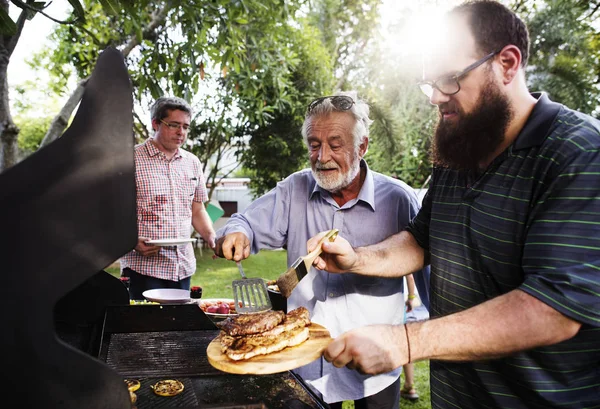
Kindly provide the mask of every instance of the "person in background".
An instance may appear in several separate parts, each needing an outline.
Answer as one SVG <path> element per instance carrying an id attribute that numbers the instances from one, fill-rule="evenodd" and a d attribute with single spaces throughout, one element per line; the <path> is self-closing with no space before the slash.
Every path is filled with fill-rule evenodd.
<path id="1" fill-rule="evenodd" d="M 292 174 L 263 196 L 257 199 L 242 213 L 235 214 L 218 233 L 216 254 L 231 260 L 240 261 L 262 249 L 287 248 L 288 265 L 306 253 L 306 241 L 321 230 L 336 228 L 356 245 L 364 245 L 377 242 L 404 229 L 418 210 L 419 203 L 415 192 L 406 184 L 370 170 L 364 158 L 369 145 L 369 106 L 353 91 L 317 98 L 309 104 L 302 130 L 302 135 L 307 146 L 311 167 Z M 307 276 L 300 281 L 288 299 L 288 311 L 304 305 L 309 310 L 312 321 L 325 326 L 333 336 L 363 325 L 381 323 L 402 324 L 404 312 L 403 278 L 370 278 L 352 274 L 333 276 L 312 267 Z M 346 368 L 337 368 L 321 358 L 295 371 L 334 409 L 341 409 L 343 400 L 353 400 L 357 409 L 398 409 L 400 397 L 400 368 L 376 376 L 360 374 Z M 427 281 L 420 272 L 415 275 L 420 292 Z"/>
<path id="2" fill-rule="evenodd" d="M 333 272 L 350 272 L 368 277 L 401 277 L 431 263 L 430 320 L 403 325 L 376 325 L 351 330 L 333 340 L 323 354 L 328 362 L 370 374 L 385 373 L 409 362 L 430 359 L 432 408 L 600 408 L 599 378 L 600 364 L 600 121 L 552 101 L 545 93 L 529 93 L 525 76 L 529 50 L 529 37 L 526 25 L 516 14 L 498 1 L 483 0 L 464 3 L 451 10 L 445 18 L 446 29 L 439 37 L 441 45 L 425 65 L 421 89 L 439 109 L 439 119 L 433 141 L 433 178 L 418 215 L 406 230 L 372 246 L 358 247 L 340 234 L 333 243 L 326 242 L 314 266 Z M 322 232 L 307 243 L 309 250 L 314 248 Z"/>
<path id="3" fill-rule="evenodd" d="M 155 101 L 151 108 L 151 117 L 154 134 L 144 142 L 135 147 L 138 235 L 138 242 L 134 249 L 121 258 L 121 274 L 130 278 L 129 290 L 131 299 L 143 299 L 143 292 L 150 289 L 163 288 L 189 289 L 191 278 L 196 268 L 195 254 L 191 243 L 175 246 L 159 246 L 147 243 L 149 240 L 166 239 L 190 239 L 193 227 L 210 247 L 214 248 L 215 234 L 212 223 L 204 204 L 208 199 L 204 177 L 200 162 L 197 157 L 181 148 L 186 139 L 189 130 L 192 112 L 191 107 L 184 99 L 173 97 L 161 97 Z"/>

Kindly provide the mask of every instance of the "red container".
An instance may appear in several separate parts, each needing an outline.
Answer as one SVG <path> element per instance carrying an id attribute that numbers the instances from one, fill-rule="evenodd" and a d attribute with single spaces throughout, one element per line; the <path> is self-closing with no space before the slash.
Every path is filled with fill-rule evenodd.
<path id="1" fill-rule="evenodd" d="M 190 290 L 190 297 L 193 299 L 200 299 L 202 296 L 202 287 L 198 286 L 192 286 Z"/>

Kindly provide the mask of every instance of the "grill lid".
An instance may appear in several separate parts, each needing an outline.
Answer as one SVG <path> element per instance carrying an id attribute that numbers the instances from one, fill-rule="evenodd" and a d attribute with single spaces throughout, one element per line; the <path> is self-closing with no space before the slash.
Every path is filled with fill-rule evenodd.
<path id="1" fill-rule="evenodd" d="M 11 395 L 18 397 L 18 407 L 103 408 L 129 408 L 129 398 L 120 376 L 106 365 L 59 341 L 54 332 L 53 309 L 58 299 L 134 247 L 137 240 L 132 125 L 132 90 L 122 54 L 115 49 L 109 48 L 102 52 L 88 82 L 75 118 L 63 136 L 0 175 L 0 223 L 4 234 L 0 235 L 0 256 L 3 272 L 2 298 L 4 305 L 0 312 L 3 325 L 0 340 L 4 376 L 8 377 Z"/>

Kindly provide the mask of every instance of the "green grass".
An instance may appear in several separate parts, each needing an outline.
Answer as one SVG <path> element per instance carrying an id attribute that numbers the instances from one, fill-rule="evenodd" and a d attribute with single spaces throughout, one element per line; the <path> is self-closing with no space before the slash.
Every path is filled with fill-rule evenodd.
<path id="1" fill-rule="evenodd" d="M 203 298 L 233 298 L 231 282 L 241 278 L 235 263 L 224 259 L 212 259 L 212 251 L 204 250 L 201 257 L 197 252 L 197 267 L 196 272 L 192 278 L 192 286 L 203 286 Z M 287 269 L 287 255 L 285 251 L 262 251 L 258 254 L 253 255 L 242 262 L 245 273 L 250 278 L 258 277 L 270 280 L 275 279 Z M 431 409 L 429 389 L 429 360 L 415 363 L 415 387 L 421 398 L 414 403 L 406 400 L 401 400 L 400 408 L 423 409 Z M 105 270 L 118 277 L 120 273 L 118 263 Z M 344 402 L 343 409 L 353 409 L 354 405 L 352 401 Z"/>

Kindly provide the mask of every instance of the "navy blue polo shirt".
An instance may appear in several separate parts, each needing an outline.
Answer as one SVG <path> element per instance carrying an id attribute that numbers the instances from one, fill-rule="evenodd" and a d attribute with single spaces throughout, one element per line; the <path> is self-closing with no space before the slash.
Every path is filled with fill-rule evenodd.
<path id="1" fill-rule="evenodd" d="M 434 318 L 464 310 L 515 289 L 522 290 L 583 325 L 574 338 L 552 346 L 537 348 L 502 359 L 463 363 L 431 361 L 431 394 L 433 408 L 600 408 L 600 121 L 550 101 L 545 94 L 532 94 L 539 100 L 515 142 L 493 161 L 484 173 L 473 179 L 462 172 L 445 169 L 434 169 L 431 186 L 424 200 L 423 207 L 408 229 L 431 257 L 430 316 Z"/>

